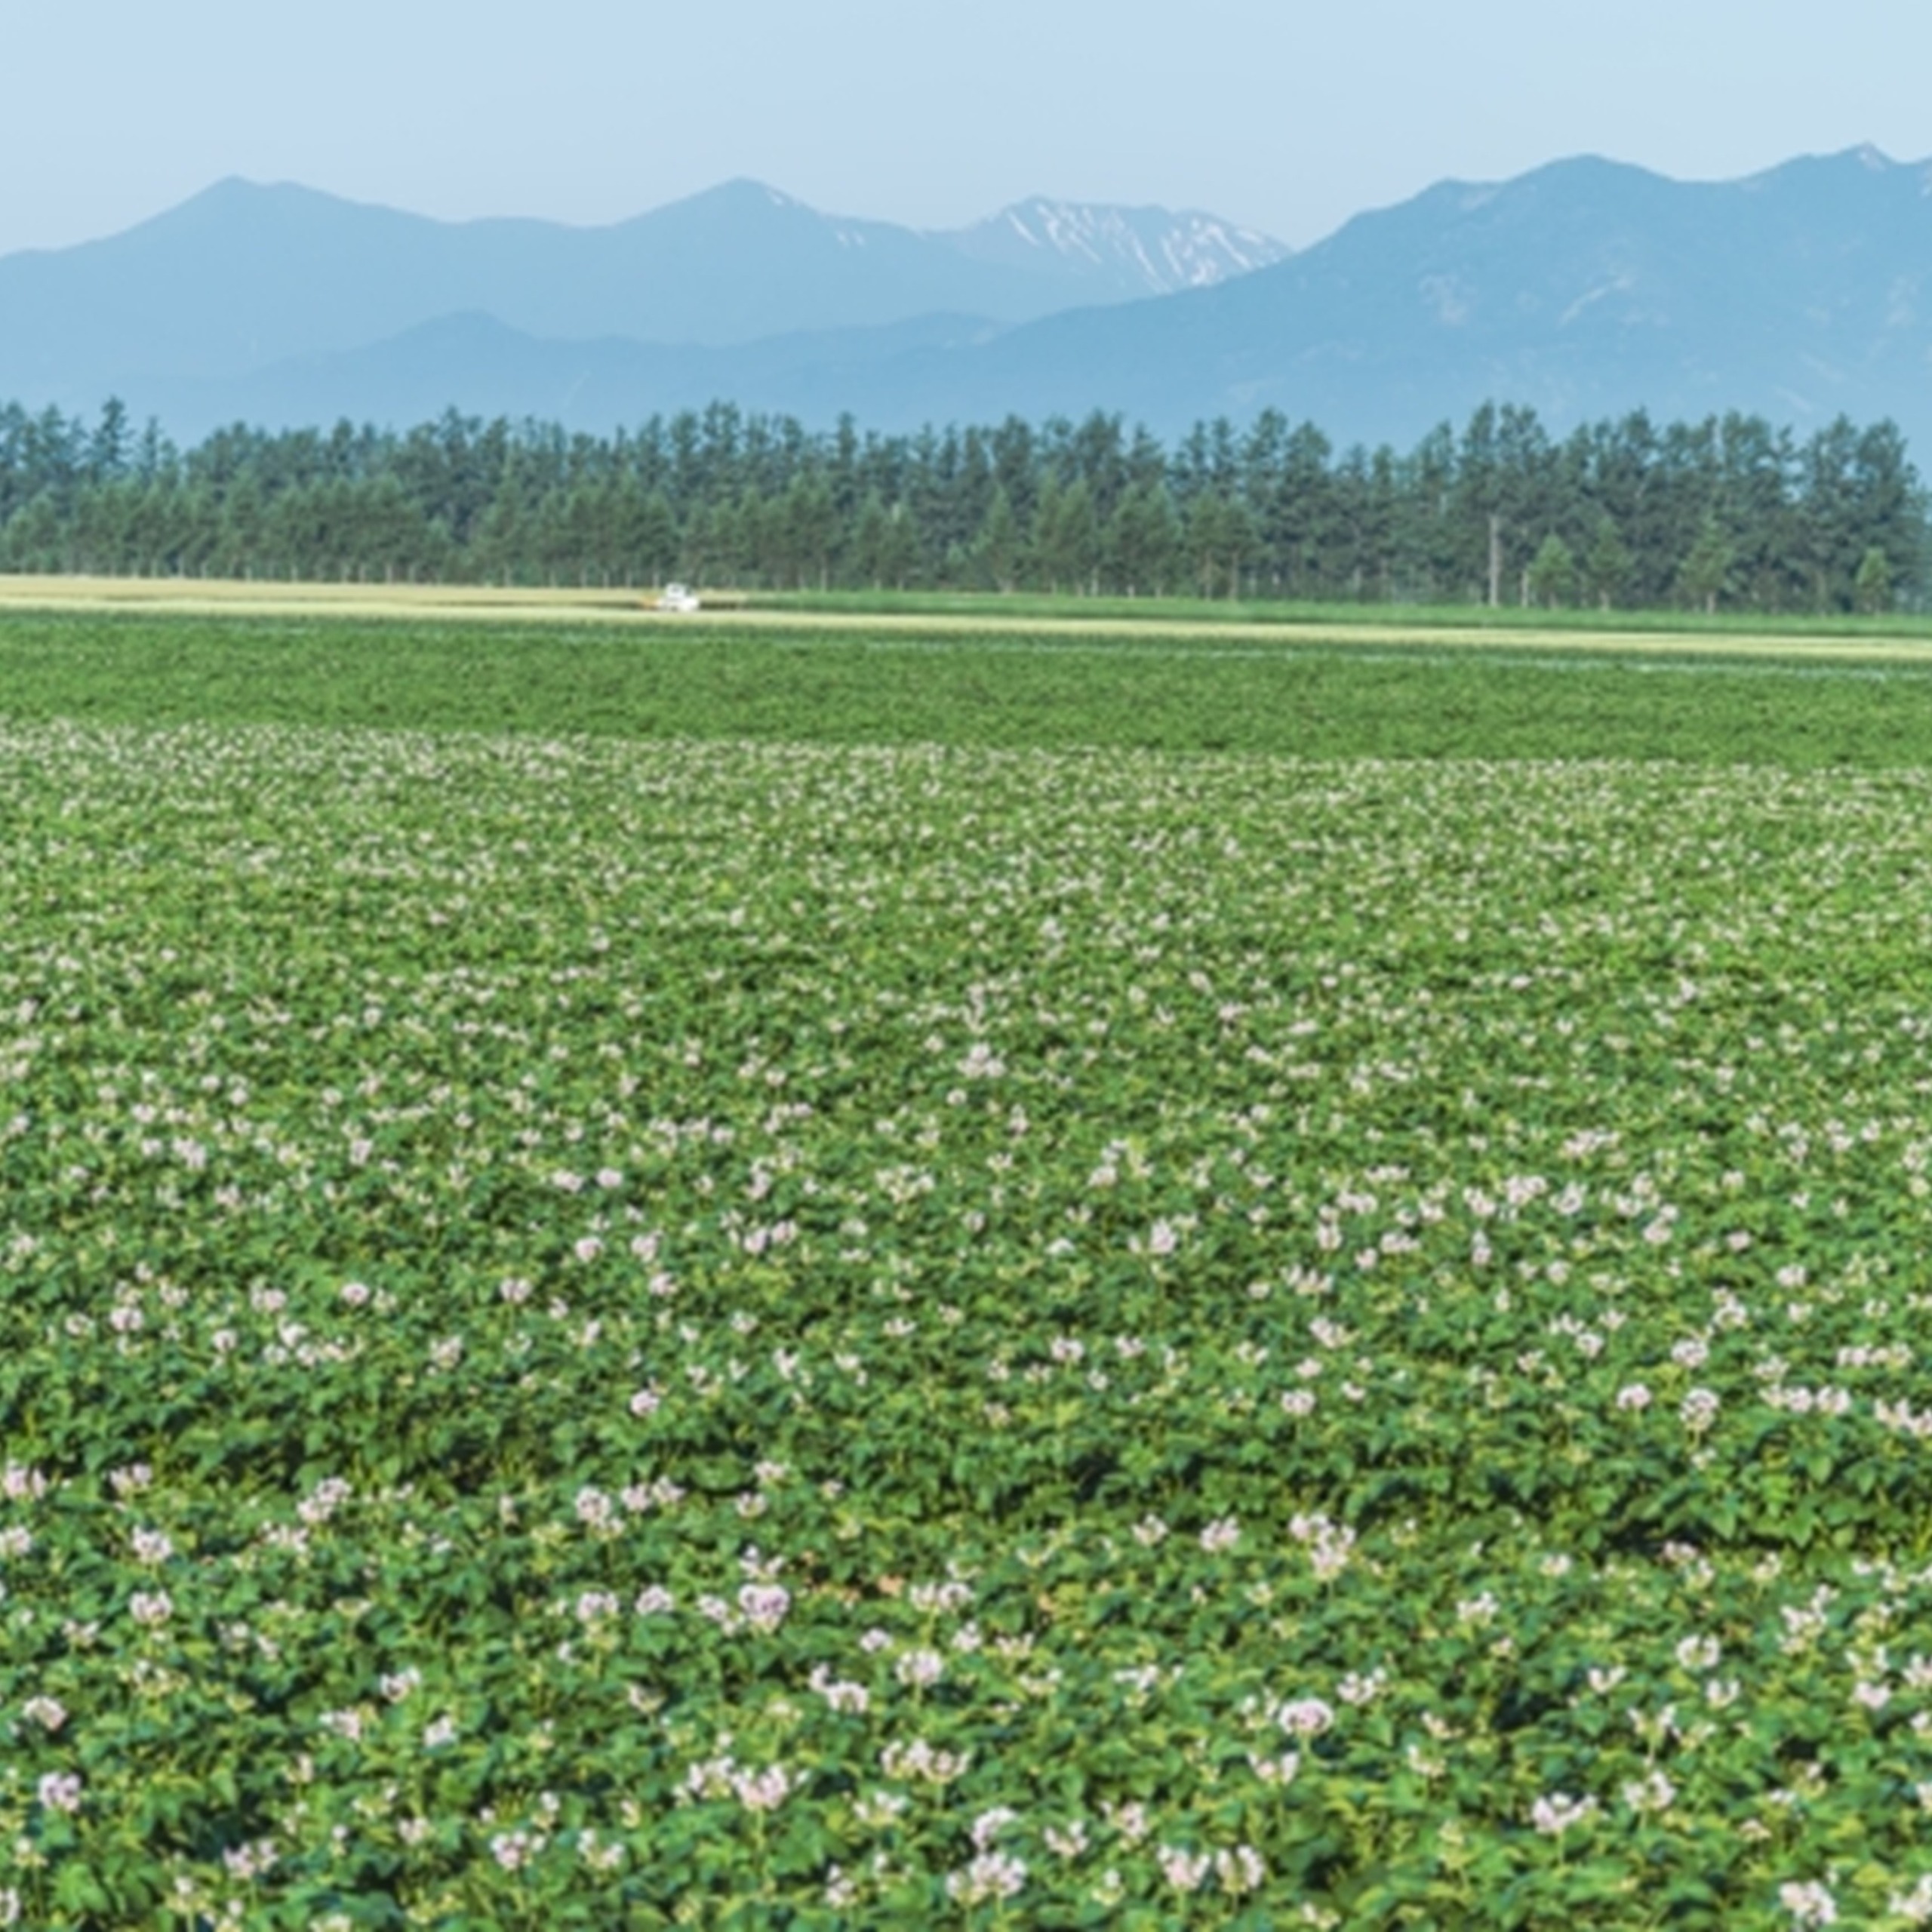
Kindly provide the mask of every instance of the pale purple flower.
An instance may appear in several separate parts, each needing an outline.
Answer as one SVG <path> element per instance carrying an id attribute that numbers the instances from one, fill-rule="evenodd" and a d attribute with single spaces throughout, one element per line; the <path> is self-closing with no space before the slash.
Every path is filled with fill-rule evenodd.
<path id="1" fill-rule="evenodd" d="M 754 1629 L 768 1635 L 776 1631 L 783 1622 L 791 1606 L 790 1592 L 780 1585 L 767 1583 L 746 1585 L 739 1592 L 738 1603 L 741 1613 Z"/>
<path id="2" fill-rule="evenodd" d="M 915 1739 L 909 1743 L 889 1743 L 881 1749 L 881 1767 L 888 1777 L 905 1781 L 917 1781 L 945 1785 L 964 1775 L 971 1765 L 971 1753 L 951 1752 L 934 1746 L 923 1739 Z"/>
<path id="3" fill-rule="evenodd" d="M 1164 1844 L 1157 1848 L 1156 1860 L 1171 1886 L 1184 1894 L 1194 1893 L 1201 1886 L 1214 1866 L 1211 1854 L 1191 1853 L 1181 1848 Z"/>
<path id="4" fill-rule="evenodd" d="M 758 1772 L 733 1771 L 730 1779 L 731 1786 L 744 1808 L 757 1812 L 774 1810 L 782 1804 L 794 1788 L 791 1777 L 782 1766 L 774 1765 Z"/>
<path id="5" fill-rule="evenodd" d="M 990 1900 L 1003 1900 L 1015 1897 L 1025 1886 L 1028 1869 L 1022 1860 L 997 1850 L 989 1850 L 975 1857 L 966 1867 L 949 1875 L 946 1883 L 949 1896 L 961 1904 L 970 1906 Z"/>
<path id="6" fill-rule="evenodd" d="M 1709 1388 L 1694 1387 L 1687 1392 L 1680 1406 L 1680 1416 L 1686 1429 L 1695 1434 L 1700 1434 L 1709 1428 L 1715 1419 L 1720 1407 L 1720 1398 Z"/>
<path id="7" fill-rule="evenodd" d="M 1558 1836 L 1592 1820 L 1598 1809 L 1596 1799 L 1587 1795 L 1578 1798 L 1561 1791 L 1537 1798 L 1531 1808 L 1531 1821 L 1537 1831 L 1544 1835 Z"/>
<path id="8" fill-rule="evenodd" d="M 1276 1720 L 1283 1730 L 1291 1735 L 1306 1737 L 1318 1735 L 1331 1728 L 1335 1719 L 1333 1708 L 1320 1698 L 1308 1697 L 1284 1703 L 1277 1710 Z"/>
<path id="9" fill-rule="evenodd" d="M 225 1849 L 223 1854 L 224 1865 L 232 1877 L 245 1883 L 266 1873 L 276 1863 L 279 1853 L 272 1840 L 265 1839 Z"/>
<path id="10" fill-rule="evenodd" d="M 1838 1914 L 1834 1897 L 1826 1886 L 1817 1881 L 1788 1882 L 1780 1887 L 1779 1902 L 1798 1926 L 1824 1926 L 1836 1923 Z"/>
<path id="11" fill-rule="evenodd" d="M 857 1683 L 833 1678 L 826 1666 L 822 1664 L 814 1667 L 809 1680 L 811 1688 L 823 1697 L 829 1708 L 835 1712 L 864 1713 L 869 1709 L 870 1695 L 865 1687 Z"/>
<path id="12" fill-rule="evenodd" d="M 1201 1531 L 1199 1538 L 1200 1547 L 1209 1554 L 1219 1553 L 1233 1548 L 1239 1540 L 1241 1529 L 1238 1519 L 1232 1515 L 1211 1522 Z"/>
<path id="13" fill-rule="evenodd" d="M 1674 1783 L 1660 1770 L 1653 1770 L 1641 1779 L 1625 1783 L 1620 1793 L 1626 1806 L 1639 1813 L 1666 1811 L 1675 1801 L 1677 1793 Z"/>
<path id="14" fill-rule="evenodd" d="M 78 1774 L 66 1773 L 48 1773 L 39 1780 L 37 1789 L 40 1803 L 48 1810 L 71 1814 L 78 1811 L 82 1801 L 83 1782 Z"/>
<path id="15" fill-rule="evenodd" d="M 1266 1863 L 1252 1847 L 1244 1843 L 1232 1848 L 1217 1850 L 1214 1856 L 1214 1869 L 1222 1890 L 1231 1897 L 1240 1897 L 1258 1890 L 1265 1882 L 1268 1874 Z"/>
<path id="16" fill-rule="evenodd" d="M 518 1830 L 496 1835 L 490 1840 L 490 1850 L 494 1858 L 505 1872 L 515 1872 L 529 1863 L 540 1847 L 540 1839 L 529 1832 Z"/>

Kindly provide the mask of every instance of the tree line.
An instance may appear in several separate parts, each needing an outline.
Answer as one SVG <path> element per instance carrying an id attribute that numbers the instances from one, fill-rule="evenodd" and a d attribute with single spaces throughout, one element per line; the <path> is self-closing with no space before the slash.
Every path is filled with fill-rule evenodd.
<path id="1" fill-rule="evenodd" d="M 1810 612 L 1923 608 L 1932 586 L 1927 498 L 1897 426 L 1838 420 L 1803 438 L 1751 415 L 1658 425 L 1641 411 L 1553 436 L 1530 408 L 1484 405 L 1459 429 L 1444 424 L 1408 450 L 1336 447 L 1319 429 L 1269 411 L 1250 425 L 1201 424 L 1171 446 L 1112 415 L 878 435 L 845 420 L 829 432 L 719 404 L 602 437 L 457 413 L 401 432 L 340 423 L 330 431 L 227 427 L 184 449 L 110 400 L 96 419 L 0 408 L 0 571 L 111 574 L 642 587 L 671 580 L 756 589 L 931 587 L 1115 595 Z"/>

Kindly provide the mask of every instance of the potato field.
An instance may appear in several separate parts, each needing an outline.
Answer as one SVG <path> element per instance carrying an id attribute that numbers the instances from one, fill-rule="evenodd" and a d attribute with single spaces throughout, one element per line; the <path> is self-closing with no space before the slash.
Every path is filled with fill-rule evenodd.
<path id="1" fill-rule="evenodd" d="M 1386 664 L 1324 657 L 1319 704 L 1244 658 L 1080 657 L 1022 729 L 843 728 L 811 696 L 813 642 L 520 643 L 523 710 L 500 730 L 451 728 L 479 685 L 420 673 L 388 720 L 346 721 L 305 653 L 359 651 L 362 689 L 463 635 L 293 631 L 280 680 L 188 675 L 146 723 L 117 712 L 112 662 L 148 678 L 265 647 L 195 619 L 122 630 L 9 623 L 0 647 L 0 1924 L 194 1928 L 1900 1927 L 1932 1922 L 1932 743 L 1924 670 L 1422 666 L 1351 711 Z M 989 689 L 1049 673 L 964 639 L 883 668 Z M 1390 715 L 1444 743 L 1367 756 Z M 788 679 L 795 726 L 740 721 Z"/>

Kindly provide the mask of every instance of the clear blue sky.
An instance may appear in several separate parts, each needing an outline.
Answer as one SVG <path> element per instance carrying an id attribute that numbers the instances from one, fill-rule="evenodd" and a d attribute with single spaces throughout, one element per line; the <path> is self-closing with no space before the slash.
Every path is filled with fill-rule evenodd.
<path id="1" fill-rule="evenodd" d="M 288 180 L 448 217 L 515 212 L 586 223 L 616 220 L 736 175 L 754 175 L 824 208 L 934 226 L 961 223 L 1027 193 L 1204 207 L 1305 245 L 1362 208 L 1398 200 L 1444 176 L 1494 180 L 1571 152 L 1598 152 L 1687 177 L 1735 177 L 1793 155 L 1874 142 L 1900 160 L 1932 157 L 1932 5 L 1925 0 L 0 0 L 0 58 L 8 85 L 0 125 L 0 250 L 63 245 L 118 229 L 228 174 Z"/>

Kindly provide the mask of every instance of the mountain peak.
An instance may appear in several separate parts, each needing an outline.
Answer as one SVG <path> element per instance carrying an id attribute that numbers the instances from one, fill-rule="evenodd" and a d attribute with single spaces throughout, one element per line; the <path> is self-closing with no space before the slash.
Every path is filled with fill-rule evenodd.
<path id="1" fill-rule="evenodd" d="M 1874 143 L 1866 143 L 1832 152 L 1802 155 L 1774 165 L 1747 177 L 1735 185 L 1753 189 L 1786 185 L 1794 181 L 1845 181 L 1860 177 L 1923 176 L 1932 162 L 1902 163 Z"/>
<path id="2" fill-rule="evenodd" d="M 226 218 L 246 217 L 263 210 L 355 205 L 323 191 L 288 181 L 263 182 L 238 174 L 221 177 L 180 203 L 151 217 L 141 226 L 184 217 Z"/>
<path id="3" fill-rule="evenodd" d="M 788 209 L 804 209 L 806 205 L 766 183 L 752 177 L 735 177 L 685 198 L 685 203 L 733 203 L 758 205 Z"/>
<path id="4" fill-rule="evenodd" d="M 1014 203 L 971 227 L 935 236 L 974 260 L 1003 263 L 1035 272 L 1099 278 L 1121 296 L 1150 296 L 1213 285 L 1284 260 L 1292 251 L 1275 238 L 1200 211 L 1081 202 L 1035 195 Z"/>

